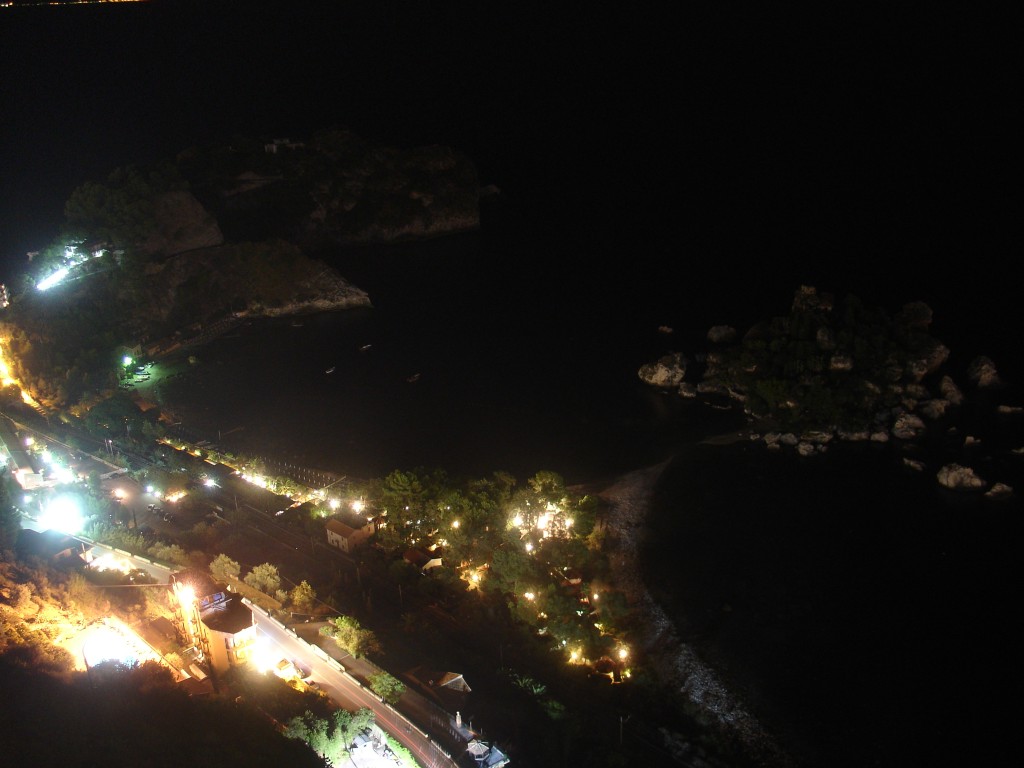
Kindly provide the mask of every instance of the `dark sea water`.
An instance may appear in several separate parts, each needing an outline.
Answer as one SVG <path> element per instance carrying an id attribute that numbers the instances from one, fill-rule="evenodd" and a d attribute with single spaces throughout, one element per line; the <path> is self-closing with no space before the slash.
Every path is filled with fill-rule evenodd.
<path id="1" fill-rule="evenodd" d="M 162 396 L 203 420 L 193 425 L 231 449 L 249 453 L 275 453 L 294 463 L 357 477 L 381 476 L 394 469 L 440 466 L 460 475 L 506 470 L 522 479 L 540 470 L 559 471 L 570 482 L 583 482 L 620 473 L 660 459 L 683 427 L 694 431 L 716 416 L 650 390 L 637 376 L 638 367 L 673 348 L 675 340 L 658 331 L 659 315 L 654 309 L 622 312 L 615 303 L 636 304 L 629 281 L 610 272 L 602 281 L 558 266 L 558 242 L 522 245 L 501 210 L 480 231 L 419 243 L 325 254 L 349 280 L 369 293 L 374 308 L 264 321 L 258 320 L 192 352 L 199 360 L 184 376 L 162 386 Z M 513 253 L 516 248 L 548 249 L 550 253 Z"/>
<path id="2" fill-rule="evenodd" d="M 1015 552 L 1022 530 L 1020 501 L 989 503 L 939 489 L 931 472 L 919 473 L 903 468 L 890 448 L 840 446 L 807 462 L 750 444 L 725 449 L 702 447 L 683 452 L 664 479 L 657 513 L 652 516 L 645 575 L 652 591 L 677 622 L 681 632 L 803 766 L 862 766 L 1004 764 L 1010 760 L 1010 716 L 1004 707 L 1016 697 L 1016 631 L 1011 628 L 1019 565 Z M 1019 464 L 1002 476 L 1020 481 Z"/>

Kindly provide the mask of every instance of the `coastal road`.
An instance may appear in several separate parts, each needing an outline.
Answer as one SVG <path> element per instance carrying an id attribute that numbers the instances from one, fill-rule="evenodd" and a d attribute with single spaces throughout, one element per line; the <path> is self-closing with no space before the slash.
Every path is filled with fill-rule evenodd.
<path id="1" fill-rule="evenodd" d="M 426 768 L 455 768 L 456 764 L 443 750 L 392 707 L 383 702 L 370 690 L 364 687 L 346 672 L 338 670 L 337 664 L 325 654 L 321 656 L 303 641 L 258 610 L 253 610 L 254 619 L 261 637 L 272 645 L 274 654 L 280 653 L 280 658 L 294 660 L 311 671 L 310 676 L 335 703 L 349 710 L 365 707 L 374 711 L 377 723 L 387 732 L 409 749 L 420 764 Z"/>

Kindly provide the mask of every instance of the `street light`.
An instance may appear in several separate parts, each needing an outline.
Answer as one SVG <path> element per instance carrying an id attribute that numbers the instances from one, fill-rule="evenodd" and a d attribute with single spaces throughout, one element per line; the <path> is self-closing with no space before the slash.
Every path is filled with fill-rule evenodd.
<path id="1" fill-rule="evenodd" d="M 41 517 L 40 522 L 45 528 L 59 531 L 63 533 L 76 533 L 81 530 L 83 521 L 80 507 L 78 501 L 71 496 L 63 495 L 57 497 L 50 502 Z"/>

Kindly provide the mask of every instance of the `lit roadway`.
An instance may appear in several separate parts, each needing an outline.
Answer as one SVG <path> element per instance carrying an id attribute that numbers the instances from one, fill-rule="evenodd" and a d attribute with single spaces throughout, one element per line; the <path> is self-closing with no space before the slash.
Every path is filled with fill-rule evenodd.
<path id="1" fill-rule="evenodd" d="M 360 686 L 358 682 L 342 673 L 315 653 L 308 651 L 309 646 L 270 620 L 259 611 L 254 609 L 253 616 L 259 631 L 278 646 L 281 658 L 294 659 L 311 671 L 311 677 L 334 702 L 351 711 L 364 707 L 371 709 L 375 712 L 377 724 L 408 748 L 419 763 L 427 768 L 455 768 L 456 763 L 398 712 L 383 702 L 371 691 Z"/>
<path id="2" fill-rule="evenodd" d="M 456 763 L 422 731 L 360 684 L 312 651 L 309 646 L 269 619 L 258 610 L 253 610 L 254 620 L 260 632 L 280 647 L 280 657 L 297 660 L 311 670 L 311 675 L 332 700 L 350 710 L 366 707 L 374 711 L 376 720 L 382 728 L 403 744 L 425 768 L 456 768 Z M 128 475 L 104 479 L 101 486 L 107 494 L 119 491 L 120 502 L 132 524 L 149 527 L 158 533 L 174 526 L 149 510 L 148 504 L 164 502 L 146 491 Z M 207 489 L 211 498 L 217 498 L 229 512 L 238 505 L 256 514 L 256 520 L 273 529 L 277 541 L 293 551 L 303 545 L 310 547 L 312 540 L 287 530 L 277 524 L 272 515 L 265 510 L 238 500 L 238 494 L 258 495 L 258 489 L 231 489 L 236 492 Z M 63 448 L 69 454 L 77 454 L 77 469 L 84 472 L 95 470 L 105 474 L 118 466 L 106 461 L 107 457 L 73 449 L 23 424 L 15 424 L 23 430 L 35 433 L 36 437 L 45 440 L 54 448 Z M 143 558 L 124 553 L 123 557 L 152 575 L 161 584 L 168 584 L 171 569 Z M 75 536 L 102 551 L 113 552 L 112 547 L 98 544 L 84 537 Z"/>

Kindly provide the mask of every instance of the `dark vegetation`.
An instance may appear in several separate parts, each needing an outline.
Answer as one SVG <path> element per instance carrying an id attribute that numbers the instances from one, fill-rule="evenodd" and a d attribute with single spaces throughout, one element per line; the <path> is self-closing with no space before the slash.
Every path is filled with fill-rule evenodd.
<path id="1" fill-rule="evenodd" d="M 57 664 L 41 645 L 21 645 L 0 654 L 0 684 L 10 705 L 0 723 L 0 738 L 4 758 L 10 765 L 61 766 L 100 764 L 111 766 L 162 766 L 201 765 L 306 766 L 320 768 L 325 764 L 305 743 L 281 735 L 258 710 L 219 698 L 189 697 L 186 692 L 176 687 L 168 671 L 151 662 L 129 668 L 114 662 L 103 662 L 86 673 L 69 671 Z"/>
<path id="2" fill-rule="evenodd" d="M 73 192 L 65 207 L 65 226 L 52 243 L 33 256 L 29 271 L 13 287 L 12 302 L 0 319 L 0 340 L 12 377 L 40 403 L 50 408 L 87 410 L 117 390 L 117 363 L 126 349 L 198 331 L 237 312 L 258 312 L 320 296 L 328 268 L 307 255 L 306 249 L 327 243 L 387 242 L 473 228 L 478 224 L 476 170 L 467 157 L 443 147 L 400 150 L 372 145 L 339 128 L 269 153 L 263 141 L 238 137 L 230 145 L 186 150 L 175 161 L 116 169 L 104 180 L 87 182 Z M 37 292 L 34 284 L 60 267 L 71 267 L 70 275 L 56 290 Z"/>
<path id="3" fill-rule="evenodd" d="M 433 146 L 404 149 L 376 145 L 341 127 L 320 131 L 307 141 L 279 143 L 276 151 L 268 152 L 266 141 L 237 135 L 225 146 L 191 148 L 180 153 L 176 163 L 190 183 L 192 191 L 215 216 L 229 239 L 281 238 L 310 247 L 388 242 L 475 227 L 478 221 L 477 169 L 468 157 L 447 147 Z"/>
<path id="4" fill-rule="evenodd" d="M 744 398 L 744 408 L 755 417 L 775 421 L 785 429 L 827 429 L 866 430 L 876 423 L 879 413 L 899 405 L 909 385 L 915 385 L 945 359 L 943 345 L 927 333 L 931 320 L 931 309 L 920 303 L 907 304 L 894 318 L 880 308 L 869 306 L 852 294 L 833 306 L 831 299 L 799 295 L 788 315 L 775 317 L 750 329 L 738 344 L 723 347 L 709 354 L 705 382 Z"/>

